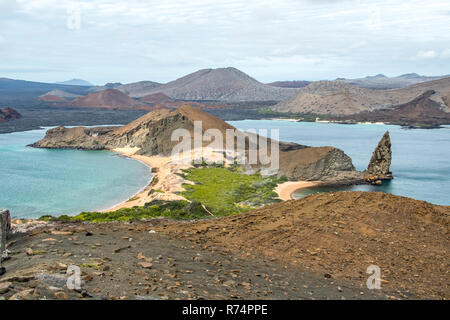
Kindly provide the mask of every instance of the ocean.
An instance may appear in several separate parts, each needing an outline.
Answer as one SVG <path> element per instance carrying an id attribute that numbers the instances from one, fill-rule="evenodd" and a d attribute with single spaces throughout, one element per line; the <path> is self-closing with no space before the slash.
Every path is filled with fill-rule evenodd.
<path id="1" fill-rule="evenodd" d="M 280 140 L 311 146 L 333 146 L 341 149 L 352 158 L 354 166 L 359 170 L 366 169 L 371 157 L 372 153 L 386 130 L 390 132 L 393 156 L 391 170 L 395 178 L 380 187 L 366 185 L 337 188 L 341 190 L 376 191 L 381 191 L 427 201 L 435 204 L 450 205 L 450 125 L 440 129 L 405 129 L 399 126 L 376 124 L 353 124 L 349 125 L 328 123 L 300 122 L 277 120 L 246 120 L 242 121 L 229 121 L 230 124 L 242 130 L 255 129 L 279 129 Z M 312 193 L 319 192 L 336 191 L 336 188 L 309 188 L 295 192 L 294 197 L 299 198 Z"/>
<path id="2" fill-rule="evenodd" d="M 119 156 L 113 152 L 105 151 L 54 150 L 29 148 L 25 146 L 42 138 L 47 130 L 35 130 L 0 135 L 0 208 L 9 209 L 14 217 L 23 218 L 34 218 L 48 214 L 57 215 L 66 214 L 73 215 L 83 211 L 93 211 L 109 208 L 130 198 L 148 184 L 151 174 L 149 168 L 139 161 Z M 338 188 L 341 190 L 381 191 L 427 201 L 435 204 L 450 205 L 450 127 L 439 129 L 420 129 L 408 130 L 397 126 L 370 124 L 347 125 L 326 123 L 295 122 L 276 120 L 244 120 L 228 122 L 241 130 L 256 129 L 279 129 L 280 140 L 294 142 L 311 146 L 333 146 L 341 149 L 352 158 L 353 163 L 358 170 L 366 169 L 374 149 L 386 130 L 390 130 L 393 152 L 392 169 L 395 179 L 380 187 L 364 185 Z M 295 197 L 299 198 L 311 193 L 338 190 L 335 188 L 309 188 L 296 192 Z"/>
<path id="3" fill-rule="evenodd" d="M 92 211 L 106 209 L 129 199 L 147 185 L 151 178 L 151 169 L 139 161 L 119 156 L 113 152 L 103 151 L 57 150 L 37 149 L 25 146 L 41 139 L 45 134 L 46 130 L 34 130 L 0 135 L 0 208 L 9 209 L 13 217 L 22 218 L 34 218 L 49 214 L 54 215 L 68 214 L 72 215 L 85 211 Z"/>

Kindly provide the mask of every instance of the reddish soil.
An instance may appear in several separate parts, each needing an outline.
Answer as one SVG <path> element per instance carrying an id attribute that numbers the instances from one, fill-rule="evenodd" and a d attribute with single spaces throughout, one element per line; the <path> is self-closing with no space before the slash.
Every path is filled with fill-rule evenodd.
<path id="1" fill-rule="evenodd" d="M 58 96 L 52 95 L 46 95 L 38 98 L 38 101 L 55 103 L 60 104 L 66 104 L 70 102 L 64 98 Z"/>

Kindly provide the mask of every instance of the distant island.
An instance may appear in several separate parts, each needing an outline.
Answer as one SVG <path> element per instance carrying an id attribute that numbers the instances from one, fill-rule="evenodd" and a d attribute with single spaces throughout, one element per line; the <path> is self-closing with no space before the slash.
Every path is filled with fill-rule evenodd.
<path id="1" fill-rule="evenodd" d="M 434 90 L 429 90 L 413 100 L 407 103 L 390 108 L 377 110 L 369 112 L 364 112 L 357 114 L 332 118 L 339 122 L 349 123 L 356 122 L 385 122 L 383 123 L 405 126 L 412 128 L 437 128 L 441 125 L 450 124 L 450 113 L 443 111 L 440 104 L 430 98 L 436 93 Z"/>

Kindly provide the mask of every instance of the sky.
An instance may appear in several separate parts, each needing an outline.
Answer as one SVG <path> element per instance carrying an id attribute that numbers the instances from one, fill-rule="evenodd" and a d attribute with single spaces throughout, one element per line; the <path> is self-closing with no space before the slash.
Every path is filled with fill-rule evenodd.
<path id="1" fill-rule="evenodd" d="M 69 1 L 65 0 L 0 0 L 0 77 L 48 82 L 80 78 L 95 84 L 110 82 L 128 83 L 143 80 L 167 82 L 203 68 L 236 67 L 262 82 L 281 80 L 313 80 L 334 79 L 338 77 L 355 78 L 382 73 L 389 77 L 412 72 L 427 75 L 450 74 L 450 0 L 366 0 L 362 1 L 350 0 L 166 0 L 162 1 L 110 0 Z"/>

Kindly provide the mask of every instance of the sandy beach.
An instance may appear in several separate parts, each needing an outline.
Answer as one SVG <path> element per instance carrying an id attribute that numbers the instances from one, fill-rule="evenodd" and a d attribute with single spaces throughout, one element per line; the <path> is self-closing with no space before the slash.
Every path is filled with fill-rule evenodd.
<path id="1" fill-rule="evenodd" d="M 154 175 L 152 180 L 148 186 L 142 191 L 127 201 L 126 201 L 104 211 L 105 212 L 109 212 L 124 208 L 130 208 L 136 206 L 143 206 L 148 202 L 155 200 L 165 200 L 169 201 L 178 200 L 187 200 L 183 197 L 175 193 L 184 190 L 182 185 L 190 182 L 185 180 L 176 173 L 185 167 L 178 165 L 176 166 L 172 164 L 170 157 L 136 155 L 135 153 L 140 149 L 136 148 L 117 148 L 112 150 L 123 156 L 129 157 L 140 161 L 151 167 Z"/>
<path id="2" fill-rule="evenodd" d="M 292 195 L 295 191 L 299 189 L 317 186 L 321 183 L 317 181 L 289 181 L 284 183 L 280 184 L 275 188 L 275 192 L 279 195 L 279 198 L 285 201 L 289 200 L 293 200 Z"/>
<path id="3" fill-rule="evenodd" d="M 216 162 L 223 156 L 222 153 L 210 148 L 203 148 L 201 151 L 194 149 L 188 154 L 179 157 L 159 156 L 149 156 L 137 155 L 139 148 L 124 147 L 126 148 L 117 148 L 110 150 L 123 156 L 132 158 L 142 162 L 152 168 L 153 174 L 153 178 L 149 185 L 133 197 L 126 201 L 102 211 L 105 212 L 110 212 L 125 208 L 130 208 L 136 206 L 143 206 L 147 203 L 154 200 L 164 200 L 168 201 L 183 200 L 188 200 L 176 193 L 184 191 L 183 184 L 193 184 L 193 182 L 183 179 L 179 174 L 184 170 L 192 167 L 191 159 L 202 157 L 211 161 Z M 175 160 L 179 163 L 174 163 Z"/>
<path id="4" fill-rule="evenodd" d="M 111 150 L 123 156 L 132 158 L 142 162 L 151 167 L 154 175 L 152 180 L 149 185 L 140 192 L 128 200 L 103 211 L 110 212 L 125 208 L 131 208 L 135 206 L 144 206 L 145 204 L 154 200 L 164 200 L 168 201 L 181 200 L 187 200 L 176 193 L 184 191 L 183 184 L 193 183 L 184 179 L 178 174 L 181 170 L 190 168 L 191 164 L 173 164 L 171 157 L 157 156 L 151 156 L 135 155 L 139 148 L 117 148 Z M 293 199 L 292 194 L 298 189 L 316 186 L 321 182 L 313 181 L 290 181 L 278 185 L 274 191 L 278 194 L 281 199 L 285 201 Z M 202 153 L 208 158 L 214 158 L 214 152 L 209 151 L 208 154 Z"/>

